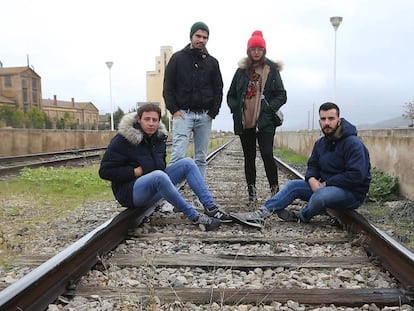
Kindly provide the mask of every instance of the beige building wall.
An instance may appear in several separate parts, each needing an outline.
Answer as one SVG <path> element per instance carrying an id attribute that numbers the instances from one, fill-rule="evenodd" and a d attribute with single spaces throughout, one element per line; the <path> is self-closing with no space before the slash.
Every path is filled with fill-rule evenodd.
<path id="1" fill-rule="evenodd" d="M 164 75 L 165 69 L 173 53 L 173 48 L 170 46 L 161 46 L 160 51 L 160 55 L 155 58 L 155 71 L 147 71 L 146 76 L 146 82 L 147 102 L 159 102 L 162 111 L 162 115 L 164 115 L 168 112 L 166 109 L 164 100 L 162 95 L 163 89 L 163 85 Z"/>

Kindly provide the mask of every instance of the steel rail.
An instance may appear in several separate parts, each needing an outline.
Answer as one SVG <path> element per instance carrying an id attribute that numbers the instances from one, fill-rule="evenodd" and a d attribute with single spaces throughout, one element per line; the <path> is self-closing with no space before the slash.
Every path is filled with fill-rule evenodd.
<path id="1" fill-rule="evenodd" d="M 361 234 L 365 237 L 361 241 L 363 246 L 373 258 L 377 259 L 377 261 L 399 281 L 404 289 L 406 289 L 406 294 L 411 296 L 411 301 L 414 301 L 414 253 L 405 247 L 385 232 L 371 224 L 361 215 L 356 211 L 340 211 L 332 209 L 329 209 L 329 213 L 338 219 L 350 231 Z"/>
<path id="2" fill-rule="evenodd" d="M 43 153 L 39 153 L 27 154 L 12 156 L 1 156 L 0 159 L 0 163 L 5 161 L 22 160 L 28 159 L 45 156 L 55 156 L 69 154 L 75 154 L 85 152 L 106 150 L 106 147 L 94 147 L 96 148 L 77 149 L 73 149 L 60 151 Z"/>
<path id="3" fill-rule="evenodd" d="M 130 228 L 143 222 L 146 216 L 150 215 L 157 206 L 153 206 L 148 209 L 127 209 L 103 224 L 64 250 L 47 261 L 19 280 L 0 292 L 0 310 L 43 310 L 61 295 L 67 293 L 76 285 L 77 281 L 99 261 L 101 256 L 115 248 L 118 244 L 124 240 Z M 412 291 L 414 279 L 414 255 L 403 247 L 396 241 L 391 238 L 385 240 L 385 235 L 379 236 L 381 231 L 372 226 L 359 213 L 341 213 L 337 211 L 328 210 L 349 228 L 356 232 L 362 232 L 367 236 L 363 244 L 384 263 L 384 267 L 397 278 L 405 288 L 403 300 L 412 302 L 414 296 Z M 280 165 L 288 169 L 299 178 L 304 177 L 285 163 L 279 160 Z M 208 156 L 208 162 L 215 157 L 219 151 L 225 148 L 226 144 Z"/>
<path id="4" fill-rule="evenodd" d="M 66 154 L 71 156 L 63 158 L 56 158 L 48 160 L 42 159 L 44 160 L 34 161 L 30 163 L 24 162 L 17 164 L 4 166 L 0 166 L 0 176 L 8 174 L 17 172 L 24 168 L 29 167 L 27 168 L 47 167 L 63 165 L 67 163 L 73 163 L 76 161 L 82 161 L 86 159 L 92 159 L 100 157 L 100 152 L 97 151 L 94 153 L 77 155 L 79 154 L 77 152 L 71 153 L 60 153 L 59 155 Z M 48 154 L 48 156 L 53 156 L 58 154 Z M 32 156 L 33 159 L 40 156 Z M 45 157 L 45 154 L 40 155 Z"/>
<path id="5" fill-rule="evenodd" d="M 0 292 L 0 311 L 17 310 L 34 311 L 45 310 L 49 304 L 56 300 L 59 296 L 69 292 L 81 277 L 91 269 L 95 264 L 99 262 L 101 256 L 116 248 L 126 237 L 129 229 L 142 223 L 146 217 L 152 214 L 157 204 L 146 209 L 127 209 L 89 233 L 17 281 Z M 230 141 L 225 144 L 207 156 L 207 161 L 210 161 L 232 141 Z"/>
<path id="6" fill-rule="evenodd" d="M 140 209 L 127 209 L 106 222 L 77 241 L 29 273 L 19 280 L 3 290 L 0 294 L 0 310 L 17 310 L 34 311 L 43 310 L 59 296 L 68 291 L 73 284 L 92 267 L 98 262 L 101 256 L 115 248 L 125 237 L 129 228 L 138 222 L 142 222 L 146 214 Z"/>
<path id="7" fill-rule="evenodd" d="M 15 160 L 21 161 L 40 157 L 44 157 L 55 156 L 75 154 L 87 152 L 94 152 L 103 151 L 107 149 L 107 147 L 91 147 L 93 148 L 77 149 L 71 149 L 52 152 L 38 153 L 9 156 L 0 156 L 0 165 L 4 162 L 17 161 Z M 168 141 L 166 142 L 167 146 L 172 146 L 172 141 Z"/>
<path id="8" fill-rule="evenodd" d="M 328 209 L 328 214 L 333 217 L 337 218 L 345 227 L 350 232 L 363 234 L 362 245 L 369 253 L 372 257 L 376 257 L 378 262 L 397 279 L 405 290 L 405 293 L 408 299 L 414 302 L 414 253 L 401 244 L 385 232 L 377 228 L 371 224 L 360 214 L 356 211 L 342 211 L 334 209 Z M 297 176 L 297 178 L 304 179 L 303 175 L 291 167 L 280 159 L 275 158 L 278 164 Z"/>

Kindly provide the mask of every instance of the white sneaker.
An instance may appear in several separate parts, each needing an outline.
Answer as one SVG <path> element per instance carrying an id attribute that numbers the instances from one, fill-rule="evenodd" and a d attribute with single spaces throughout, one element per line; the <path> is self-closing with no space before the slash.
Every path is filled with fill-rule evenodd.
<path id="1" fill-rule="evenodd" d="M 266 217 L 267 219 L 271 214 L 272 213 L 261 210 L 258 210 L 258 211 L 242 213 L 238 213 L 230 214 L 235 220 L 242 224 L 253 227 L 258 228 L 263 228 Z"/>

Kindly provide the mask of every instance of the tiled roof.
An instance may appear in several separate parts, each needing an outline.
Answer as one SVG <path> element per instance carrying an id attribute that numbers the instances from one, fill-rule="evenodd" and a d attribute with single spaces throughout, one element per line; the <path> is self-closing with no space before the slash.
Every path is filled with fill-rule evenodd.
<path id="1" fill-rule="evenodd" d="M 72 108 L 76 109 L 93 110 L 98 111 L 98 110 L 93 103 L 89 102 L 76 102 L 68 101 L 56 100 L 56 106 L 55 104 L 55 100 L 53 99 L 42 99 L 42 106 L 43 108 L 50 107 L 59 107 L 68 109 Z"/>
<path id="2" fill-rule="evenodd" d="M 18 74 L 22 73 L 26 71 L 31 71 L 37 75 L 37 73 L 31 68 L 27 66 L 23 67 L 0 67 L 0 75 L 5 75 Z"/>

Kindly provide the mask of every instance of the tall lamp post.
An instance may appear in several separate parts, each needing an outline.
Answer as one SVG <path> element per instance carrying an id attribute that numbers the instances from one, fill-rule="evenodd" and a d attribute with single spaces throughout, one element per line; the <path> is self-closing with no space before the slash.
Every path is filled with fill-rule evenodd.
<path id="1" fill-rule="evenodd" d="M 334 68 L 333 77 L 334 81 L 333 94 L 333 100 L 336 104 L 336 36 L 337 30 L 342 21 L 343 18 L 338 16 L 335 16 L 330 18 L 330 21 L 335 30 L 334 49 Z"/>
<path id="2" fill-rule="evenodd" d="M 114 125 L 113 112 L 112 95 L 111 78 L 111 68 L 113 64 L 113 62 L 111 61 L 107 61 L 106 64 L 109 70 L 109 80 L 110 98 L 110 106 L 111 114 L 110 112 L 111 122 L 111 131 L 114 131 Z"/>

